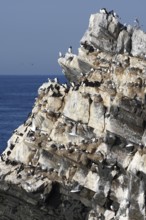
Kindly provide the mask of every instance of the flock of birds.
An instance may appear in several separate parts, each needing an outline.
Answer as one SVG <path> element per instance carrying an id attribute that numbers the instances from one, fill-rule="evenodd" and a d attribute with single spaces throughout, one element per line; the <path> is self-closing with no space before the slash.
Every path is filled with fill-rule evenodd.
<path id="1" fill-rule="evenodd" d="M 101 9 L 100 10 L 101 15 L 102 14 L 106 14 L 108 16 L 112 15 L 114 18 L 119 18 L 119 15 L 113 10 L 112 10 L 108 12 L 106 9 L 107 8 L 103 8 Z M 139 18 L 135 18 L 134 23 L 134 27 L 136 28 L 140 28 L 140 23 L 138 19 Z M 127 26 L 127 24 L 124 24 L 124 26 Z"/>
<path id="2" fill-rule="evenodd" d="M 108 12 L 106 9 L 107 8 L 103 8 L 98 11 L 102 14 L 104 14 L 108 17 L 107 18 L 110 16 L 114 19 L 119 19 L 119 15 L 113 10 L 112 10 Z M 62 52 L 59 52 L 59 58 L 63 58 L 66 57 L 67 54 L 69 60 L 71 58 L 72 61 L 73 57 L 73 53 L 72 46 L 70 46 L 67 51 L 66 55 L 63 55 Z M 85 42 L 81 42 L 81 47 L 83 47 L 90 52 L 94 52 L 94 47 L 89 44 L 88 43 L 86 40 Z M 141 27 L 138 18 L 135 18 L 134 23 L 134 27 L 135 29 L 139 29 Z M 127 27 L 127 25 L 125 22 L 123 26 L 121 29 L 121 30 L 125 29 L 126 31 Z"/>
<path id="3" fill-rule="evenodd" d="M 79 151 L 79 146 L 71 142 L 67 145 L 66 146 L 62 144 L 62 145 L 51 144 L 49 148 L 53 151 L 51 152 L 66 150 L 70 155 L 74 152 L 84 155 L 80 158 L 79 162 L 83 165 L 88 166 L 86 165 L 90 164 L 90 167 L 93 172 L 99 172 L 105 168 L 105 169 L 109 169 L 113 178 L 116 178 L 119 173 L 121 173 L 120 167 L 117 161 L 114 161 L 114 163 L 110 165 L 110 164 L 106 158 L 104 160 L 104 155 L 100 152 L 97 153 L 102 155 L 98 155 L 98 161 L 100 157 L 100 163 L 97 163 L 97 161 L 93 161 L 88 158 L 88 156 L 92 153 L 84 146 L 90 145 L 95 147 L 92 149 L 95 153 L 96 149 L 94 144 L 98 141 L 94 136 L 90 141 L 88 140 L 83 140 L 81 144 L 80 145 L 81 149 Z M 1 155 L 1 161 L 5 162 L 6 164 L 10 164 L 14 166 L 19 165 L 16 169 L 17 174 L 17 178 L 22 178 L 21 173 L 25 168 L 24 164 L 22 163 L 20 164 L 15 161 L 11 161 L 8 159 L 11 152 L 15 146 L 15 144 L 19 141 L 19 137 L 17 137 L 15 141 L 15 143 L 10 143 L 9 149 L 6 153 Z M 101 85 L 98 81 L 94 82 L 90 82 L 86 79 L 85 81 L 81 82 L 81 84 L 77 85 L 71 82 L 71 86 L 73 90 L 76 90 L 81 85 L 83 86 L 98 87 Z M 138 147 L 135 147 L 133 143 L 126 143 L 125 148 L 128 151 L 129 155 L 133 155 L 136 151 L 136 150 L 143 151 L 144 147 L 141 143 Z M 35 133 L 40 129 L 36 128 L 35 123 L 33 123 L 34 119 L 35 116 L 33 114 L 29 116 L 32 120 L 31 124 L 28 126 L 31 126 L 31 130 L 28 133 L 28 137 L 32 139 L 31 140 L 35 142 Z M 74 122 L 73 126 L 74 125 L 69 133 L 70 136 L 74 136 L 74 137 L 78 136 L 77 131 L 77 126 L 79 125 L 83 126 L 82 125 L 79 121 L 79 123 Z M 28 176 L 34 176 L 35 174 L 35 168 L 41 168 L 40 164 L 37 164 L 37 167 L 34 167 L 31 162 L 27 166 L 31 169 L 29 170 L 28 171 Z M 113 10 L 109 12 L 104 8 L 103 8 L 99 10 L 101 14 L 106 14 L 107 16 L 111 15 L 116 18 L 120 18 L 119 17 Z M 80 184 L 76 183 L 71 189 L 70 192 L 73 193 L 77 193 L 81 191 L 82 187 Z M 94 52 L 94 47 L 90 45 L 89 45 L 87 41 L 84 42 L 80 45 L 90 52 Z M 110 135 L 104 140 L 108 145 L 114 144 L 115 140 L 115 136 Z M 49 172 L 57 172 L 60 176 L 63 172 L 64 167 L 62 166 L 61 165 L 60 169 L 56 170 L 54 168 L 50 168 Z M 50 84 L 54 83 L 55 85 L 58 84 L 58 80 L 56 77 L 53 81 L 49 79 L 48 81 Z M 71 45 L 68 49 L 68 55 L 72 57 L 73 56 L 72 47 Z M 109 209 L 114 210 L 114 205 L 109 203 L 110 207 L 108 207 Z M 136 27 L 139 27 L 139 22 L 137 18 L 135 21 Z M 68 90 L 68 85 L 64 83 L 64 88 Z M 60 51 L 59 53 L 59 58 L 64 57 Z M 67 118 L 63 115 L 62 114 L 62 119 L 67 120 Z M 23 136 L 23 133 L 18 133 L 18 136 Z M 96 195 L 96 193 L 93 199 L 93 200 L 97 200 Z M 45 88 L 40 89 L 44 91 L 45 91 Z M 95 70 L 91 68 L 91 72 Z M 15 130 L 14 133 L 17 133 L 17 130 Z M 44 175 L 41 175 L 42 178 L 44 178 Z M 52 92 L 54 88 L 49 87 L 52 89 Z M 57 90 L 60 87 L 56 87 Z M 102 97 L 98 97 L 99 100 Z M 101 168 L 99 165 L 101 162 Z M 41 169 L 44 171 L 47 169 Z M 85 147 L 84 149 L 81 148 Z"/>

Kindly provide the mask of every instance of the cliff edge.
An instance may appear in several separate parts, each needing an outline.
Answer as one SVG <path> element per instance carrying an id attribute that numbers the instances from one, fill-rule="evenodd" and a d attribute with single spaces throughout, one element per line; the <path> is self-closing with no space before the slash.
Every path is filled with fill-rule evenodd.
<path id="1" fill-rule="evenodd" d="M 102 8 L 98 14 L 91 15 L 88 29 L 81 40 L 81 44 L 77 55 L 73 54 L 71 46 L 65 55 L 60 54 L 58 61 L 71 85 L 60 84 L 56 78 L 44 83 L 38 90 L 38 96 L 35 101 L 32 111 L 25 123 L 16 129 L 8 142 L 7 147 L 1 156 L 0 165 L 0 219 L 37 220 L 43 219 L 58 220 L 129 220 L 145 220 L 145 214 L 146 154 L 146 42 L 146 34 L 140 28 L 138 22 L 134 27 L 121 24 L 118 17 L 114 11 L 108 12 Z"/>

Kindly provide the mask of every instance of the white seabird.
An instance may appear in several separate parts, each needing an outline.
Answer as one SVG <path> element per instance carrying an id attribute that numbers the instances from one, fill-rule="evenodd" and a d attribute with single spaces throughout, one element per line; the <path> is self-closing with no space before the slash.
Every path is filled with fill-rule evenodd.
<path id="1" fill-rule="evenodd" d="M 56 83 L 58 83 L 58 80 L 56 76 L 54 79 L 55 84 Z"/>
<path id="2" fill-rule="evenodd" d="M 73 88 L 75 85 L 75 84 L 76 83 L 72 82 L 70 83 Z"/>
<path id="3" fill-rule="evenodd" d="M 72 47 L 71 45 L 68 49 L 68 53 L 72 53 Z"/>
<path id="4" fill-rule="evenodd" d="M 78 184 L 75 188 L 70 191 L 72 193 L 76 193 L 81 191 L 81 185 Z"/>
<path id="5" fill-rule="evenodd" d="M 130 148 L 134 146 L 132 143 L 130 143 L 126 145 L 126 148 Z"/>
<path id="6" fill-rule="evenodd" d="M 63 87 L 67 89 L 67 84 L 66 83 L 61 85 L 63 86 Z"/>
<path id="7" fill-rule="evenodd" d="M 93 72 L 94 72 L 94 68 L 91 68 L 90 71 Z"/>
<path id="8" fill-rule="evenodd" d="M 102 10 L 101 8 L 99 12 L 102 14 L 108 14 L 107 10 L 105 9 L 107 8 L 102 8 Z"/>
<path id="9" fill-rule="evenodd" d="M 60 58 L 63 57 L 62 53 L 60 52 L 59 51 L 59 56 Z"/>
<path id="10" fill-rule="evenodd" d="M 50 78 L 48 78 L 48 82 L 51 83 L 52 82 Z"/>
<path id="11" fill-rule="evenodd" d="M 118 18 L 120 17 L 116 14 L 116 12 L 112 10 L 112 11 L 109 12 L 109 16 L 111 14 L 113 17 Z"/>

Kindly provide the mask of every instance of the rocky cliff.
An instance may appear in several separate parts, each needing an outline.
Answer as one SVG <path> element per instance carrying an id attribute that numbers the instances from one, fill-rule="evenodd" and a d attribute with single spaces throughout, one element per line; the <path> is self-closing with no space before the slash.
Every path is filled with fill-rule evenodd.
<path id="1" fill-rule="evenodd" d="M 133 27 L 121 24 L 115 12 L 108 12 L 104 9 L 98 13 L 91 16 L 88 29 L 81 40 L 81 45 L 77 55 L 73 54 L 71 46 L 65 55 L 60 54 L 59 63 L 71 85 L 61 84 L 55 79 L 44 83 L 38 90 L 38 96 L 35 101 L 32 111 L 25 123 L 16 129 L 8 142 L 7 149 L 1 154 L 0 169 L 0 219 L 37 220 L 44 219 L 57 220 L 113 220 L 145 220 L 146 148 L 146 45 L 146 34 L 139 28 L 138 23 Z"/>

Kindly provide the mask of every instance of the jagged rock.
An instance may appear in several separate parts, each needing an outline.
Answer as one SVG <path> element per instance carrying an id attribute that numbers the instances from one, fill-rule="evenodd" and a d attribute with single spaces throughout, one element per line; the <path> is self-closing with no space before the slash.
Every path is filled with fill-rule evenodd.
<path id="1" fill-rule="evenodd" d="M 129 54 L 131 51 L 131 38 L 129 34 L 126 30 L 122 30 L 119 35 L 117 41 L 117 52 L 120 53 L 128 52 Z"/>
<path id="2" fill-rule="evenodd" d="M 50 79 L 38 89 L 38 97 L 30 114 L 25 122 L 14 131 L 8 142 L 7 147 L 1 156 L 0 163 L 0 219 L 34 219 L 85 220 L 108 220 L 112 219 L 121 220 L 145 220 L 146 152 L 146 91 L 145 86 L 146 82 L 145 39 L 145 33 L 137 28 L 123 25 L 118 21 L 118 16 L 112 11 L 107 13 L 104 9 L 90 17 L 89 26 L 82 39 L 78 55 L 73 54 L 70 50 L 58 60 L 71 85 L 61 84 L 55 79 L 51 81 Z"/>
<path id="3" fill-rule="evenodd" d="M 146 48 L 146 32 L 145 34 L 142 30 L 138 29 L 136 29 L 133 31 L 132 40 L 132 50 L 131 52 L 133 56 L 141 56 L 145 58 Z"/>
<path id="4" fill-rule="evenodd" d="M 90 117 L 88 125 L 91 127 L 92 127 L 96 130 L 94 132 L 98 134 L 99 134 L 103 133 L 105 126 L 105 116 L 104 118 L 105 112 L 105 108 L 103 104 L 101 103 L 96 103 L 95 98 L 94 99 L 91 105 L 90 110 Z"/>

